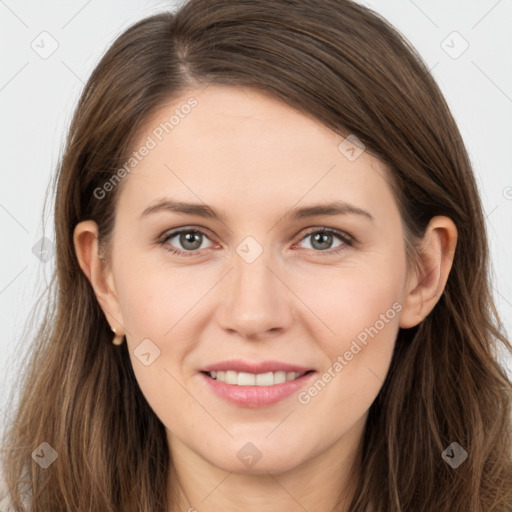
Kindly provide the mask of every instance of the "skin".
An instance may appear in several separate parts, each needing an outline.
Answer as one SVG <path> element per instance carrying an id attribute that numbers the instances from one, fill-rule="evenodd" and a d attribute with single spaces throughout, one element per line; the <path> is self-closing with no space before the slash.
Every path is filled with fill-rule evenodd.
<path id="1" fill-rule="evenodd" d="M 343 138 L 317 121 L 272 98 L 250 89 L 209 85 L 204 91 L 193 89 L 155 114 L 142 129 L 137 149 L 154 129 L 192 96 L 199 104 L 124 178 L 118 200 L 109 261 L 99 258 L 97 226 L 90 220 L 76 225 L 74 241 L 79 264 L 91 283 L 110 325 L 125 336 L 136 378 L 148 402 L 167 429 L 169 448 L 181 486 L 178 510 L 216 511 L 221 510 L 271 511 L 330 510 L 342 488 L 347 503 L 354 489 L 348 475 L 358 476 L 359 448 L 368 412 L 388 372 L 398 329 L 417 325 L 431 312 L 443 291 L 452 263 L 458 233 L 452 221 L 444 216 L 431 219 L 422 244 L 422 269 L 412 269 L 407 265 L 402 225 L 398 207 L 385 177 L 388 169 L 366 151 L 352 162 L 337 148 Z M 232 358 L 287 361 L 315 369 L 320 378 L 366 327 L 373 326 L 396 302 L 401 308 L 337 374 L 308 404 L 300 403 L 296 394 L 268 407 L 250 408 L 233 405 L 214 395 L 205 385 L 198 370 L 208 364 Z M 370 213 L 374 221 L 360 215 L 317 216 L 296 221 L 285 215 L 295 208 L 335 201 L 345 201 Z M 182 226 L 204 230 L 193 256 L 176 256 L 157 243 L 165 233 Z M 143 210 L 164 198 L 205 204 L 224 214 L 224 221 L 168 211 L 157 212 L 141 217 Z M 146 338 L 159 348 L 161 355 L 146 367 L 132 351 Z M 250 264 L 235 251 L 248 235 L 254 238 L 264 251 Z M 315 242 L 314 230 L 325 227 L 349 234 L 357 241 L 351 246 L 335 236 L 323 243 Z M 258 448 L 262 458 L 249 468 L 236 455 L 248 441 Z M 176 235 L 165 242 L 185 252 L 192 245 Z"/>

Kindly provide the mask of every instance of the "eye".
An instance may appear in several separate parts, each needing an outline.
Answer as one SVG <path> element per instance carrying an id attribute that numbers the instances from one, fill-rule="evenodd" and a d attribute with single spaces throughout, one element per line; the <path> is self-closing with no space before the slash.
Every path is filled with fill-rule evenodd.
<path id="1" fill-rule="evenodd" d="M 329 251 L 329 254 L 335 254 L 341 251 L 347 246 L 353 246 L 353 239 L 348 234 L 335 230 L 327 228 L 316 228 L 305 235 L 301 240 L 302 241 L 307 240 L 309 237 L 311 240 L 309 249 L 310 248 L 318 252 L 326 251 L 332 248 L 333 241 L 337 238 L 341 242 L 334 246 L 335 250 Z"/>
<path id="2" fill-rule="evenodd" d="M 186 229 L 177 230 L 167 234 L 160 242 L 164 247 L 164 248 L 172 253 L 187 256 L 193 256 L 201 249 L 208 248 L 203 246 L 204 239 L 209 239 L 204 232 L 198 229 L 184 228 Z M 180 245 L 181 247 L 176 248 L 171 242 L 173 239 L 177 239 L 175 243 Z"/>

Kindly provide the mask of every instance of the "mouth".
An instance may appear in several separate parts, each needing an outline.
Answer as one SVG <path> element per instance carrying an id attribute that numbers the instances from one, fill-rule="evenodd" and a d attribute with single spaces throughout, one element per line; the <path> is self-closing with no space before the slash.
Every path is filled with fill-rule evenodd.
<path id="1" fill-rule="evenodd" d="M 307 370 L 299 372 L 279 370 L 262 373 L 253 373 L 245 371 L 225 370 L 203 370 L 199 373 L 209 393 L 237 407 L 252 408 L 268 407 L 291 397 L 297 393 L 304 387 L 312 383 L 317 373 L 315 370 Z"/>
<path id="2" fill-rule="evenodd" d="M 260 373 L 239 372 L 234 370 L 220 371 L 203 371 L 202 373 L 208 376 L 210 379 L 227 384 L 238 386 L 273 386 L 296 380 L 310 373 L 314 372 L 314 370 L 309 370 L 304 372 L 284 371 L 280 371 Z"/>
<path id="3" fill-rule="evenodd" d="M 232 360 L 217 363 L 201 369 L 199 373 L 209 393 L 233 405 L 246 408 L 260 408 L 270 406 L 291 397 L 313 381 L 317 371 L 306 367 L 275 361 L 255 362 L 239 360 Z"/>

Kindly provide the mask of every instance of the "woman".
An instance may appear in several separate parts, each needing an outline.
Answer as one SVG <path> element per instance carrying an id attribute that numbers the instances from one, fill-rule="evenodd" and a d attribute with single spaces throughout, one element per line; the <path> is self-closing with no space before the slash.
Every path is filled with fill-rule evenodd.
<path id="1" fill-rule="evenodd" d="M 354 2 L 279 0 L 190 0 L 176 12 L 152 16 L 131 27 L 114 42 L 93 73 L 79 102 L 59 169 L 55 219 L 57 250 L 54 310 L 41 328 L 13 423 L 4 440 L 4 474 L 13 509 L 30 502 L 33 511 L 293 511 L 512 511 L 510 381 L 494 355 L 499 345 L 512 349 L 503 332 L 489 289 L 487 240 L 481 205 L 471 166 L 456 124 L 438 88 L 414 49 L 384 19 Z"/>

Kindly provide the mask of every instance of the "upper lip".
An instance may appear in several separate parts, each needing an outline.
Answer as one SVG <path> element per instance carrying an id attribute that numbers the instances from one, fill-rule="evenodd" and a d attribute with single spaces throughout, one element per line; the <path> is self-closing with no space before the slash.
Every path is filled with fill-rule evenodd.
<path id="1" fill-rule="evenodd" d="M 289 372 L 304 373 L 313 369 L 306 367 L 297 365 L 278 361 L 267 361 L 255 362 L 236 359 L 238 360 L 228 360 L 214 363 L 203 368 L 199 371 L 207 372 L 218 371 L 226 371 L 231 370 L 239 372 L 243 372 L 257 374 L 261 374 L 271 372 L 284 371 Z"/>

